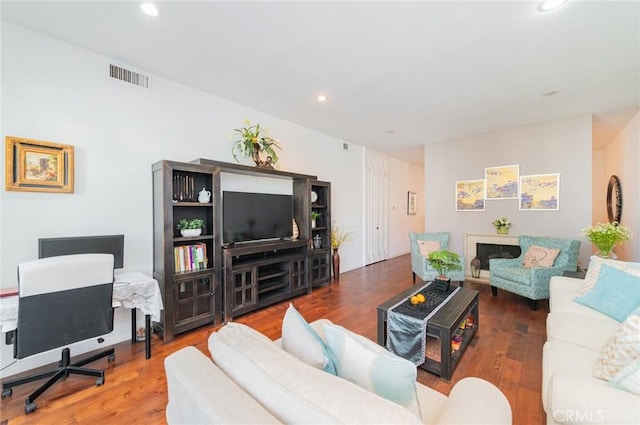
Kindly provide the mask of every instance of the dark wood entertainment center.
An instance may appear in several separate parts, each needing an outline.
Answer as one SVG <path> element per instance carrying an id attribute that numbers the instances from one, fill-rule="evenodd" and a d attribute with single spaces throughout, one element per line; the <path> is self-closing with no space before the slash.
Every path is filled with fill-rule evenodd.
<path id="1" fill-rule="evenodd" d="M 231 320 L 235 317 L 284 300 L 311 292 L 313 287 L 329 282 L 331 278 L 331 234 L 330 183 L 318 181 L 316 176 L 300 174 L 223 162 L 200 158 L 190 162 L 160 161 L 152 165 L 153 183 L 154 277 L 160 285 L 164 306 L 160 321 L 153 326 L 165 343 L 173 340 L 175 335 L 203 325 Z M 291 180 L 293 193 L 293 216 L 298 226 L 300 236 L 295 240 L 265 241 L 223 246 L 221 225 L 222 219 L 220 173 L 229 173 Z M 190 250 L 194 245 L 207 251 L 204 261 L 190 271 L 176 272 L 175 250 Z M 198 218 L 205 221 L 203 232 L 198 236 L 182 237 L 176 227 L 179 219 Z M 198 192 L 203 189 L 211 193 L 211 202 L 198 203 Z M 311 211 L 321 212 L 321 218 L 315 228 L 311 227 Z M 315 235 L 321 240 L 321 246 L 314 249 L 312 240 Z"/>

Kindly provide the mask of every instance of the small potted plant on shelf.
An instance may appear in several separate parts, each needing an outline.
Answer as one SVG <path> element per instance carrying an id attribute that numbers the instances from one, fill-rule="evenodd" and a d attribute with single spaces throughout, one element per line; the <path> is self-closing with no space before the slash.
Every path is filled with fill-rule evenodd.
<path id="1" fill-rule="evenodd" d="M 321 215 L 321 213 L 314 211 L 312 211 L 311 214 L 311 227 L 314 228 L 316 227 L 316 221 Z"/>
<path id="2" fill-rule="evenodd" d="M 198 236 L 200 235 L 204 226 L 204 220 L 200 219 L 193 218 L 191 219 L 181 219 L 178 223 L 176 227 L 180 232 L 183 237 L 187 237 Z"/>
<path id="3" fill-rule="evenodd" d="M 462 270 L 462 266 L 458 254 L 444 249 L 431 252 L 427 258 L 427 262 L 440 274 L 435 280 L 436 289 L 443 291 L 448 290 L 451 279 L 447 275 L 448 271 Z"/>

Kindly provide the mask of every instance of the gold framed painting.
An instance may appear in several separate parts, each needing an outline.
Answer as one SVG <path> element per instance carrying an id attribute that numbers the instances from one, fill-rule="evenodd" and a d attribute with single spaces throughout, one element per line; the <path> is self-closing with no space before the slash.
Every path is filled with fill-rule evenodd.
<path id="1" fill-rule="evenodd" d="M 519 199 L 519 165 L 508 165 L 510 166 L 489 167 L 485 169 L 485 200 L 506 199 Z"/>
<path id="2" fill-rule="evenodd" d="M 6 136 L 6 191 L 15 191 L 74 193 L 74 147 L 70 145 L 59 144 L 51 142 Z"/>
<path id="3" fill-rule="evenodd" d="M 559 210 L 559 191 L 560 177 L 558 173 L 553 174 L 520 176 L 521 195 L 520 202 L 520 210 Z"/>
<path id="4" fill-rule="evenodd" d="M 468 180 L 466 181 L 456 181 L 456 211 L 484 211 L 485 209 L 484 195 L 485 189 L 485 180 Z"/>

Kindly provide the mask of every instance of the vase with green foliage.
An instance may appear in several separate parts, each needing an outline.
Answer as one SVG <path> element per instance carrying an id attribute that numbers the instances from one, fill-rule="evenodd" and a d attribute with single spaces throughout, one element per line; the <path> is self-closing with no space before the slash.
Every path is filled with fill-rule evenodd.
<path id="1" fill-rule="evenodd" d="M 450 251 L 442 249 L 430 253 L 426 259 L 430 266 L 436 270 L 439 275 L 435 280 L 436 288 L 444 291 L 448 289 L 450 284 L 451 279 L 446 275 L 450 271 L 462 270 L 462 266 L 460 260 L 459 255 Z"/>
<path id="2" fill-rule="evenodd" d="M 274 168 L 278 161 L 278 156 L 274 149 L 275 148 L 281 149 L 277 141 L 267 135 L 268 130 L 260 126 L 260 124 L 252 125 L 248 118 L 245 122 L 245 127 L 238 128 L 234 130 L 238 137 L 234 142 L 232 149 L 232 156 L 238 161 L 237 154 L 246 157 L 251 157 L 255 163 L 257 167 L 266 168 Z M 263 151 L 267 156 L 266 160 L 262 160 L 260 155 Z"/>
<path id="3" fill-rule="evenodd" d="M 586 237 L 597 247 L 599 256 L 606 258 L 614 256 L 612 250 L 617 244 L 632 239 L 632 232 L 627 227 L 619 225 L 616 221 L 611 223 L 598 223 L 594 226 L 589 226 L 583 229 L 581 233 Z"/>

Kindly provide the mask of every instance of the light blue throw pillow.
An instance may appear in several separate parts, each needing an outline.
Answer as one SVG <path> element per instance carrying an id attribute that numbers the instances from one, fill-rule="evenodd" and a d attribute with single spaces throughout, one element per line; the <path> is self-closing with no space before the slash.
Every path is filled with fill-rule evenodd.
<path id="1" fill-rule="evenodd" d="M 603 264 L 597 280 L 593 288 L 584 295 L 576 297 L 574 301 L 603 313 L 611 317 L 620 322 L 624 321 L 632 311 L 640 306 L 640 278 L 634 276 L 611 266 Z"/>
<path id="2" fill-rule="evenodd" d="M 336 370 L 332 354 L 325 343 L 322 339 L 300 314 L 291 303 L 283 319 L 282 332 L 282 343 L 283 349 L 305 363 L 329 373 L 336 375 Z"/>
<path id="3" fill-rule="evenodd" d="M 421 414 L 416 389 L 417 370 L 413 363 L 394 354 L 375 343 L 338 325 L 330 325 L 324 324 L 325 334 L 328 347 L 333 352 L 338 376 L 348 380 L 359 386 L 405 407 L 421 419 Z"/>

